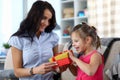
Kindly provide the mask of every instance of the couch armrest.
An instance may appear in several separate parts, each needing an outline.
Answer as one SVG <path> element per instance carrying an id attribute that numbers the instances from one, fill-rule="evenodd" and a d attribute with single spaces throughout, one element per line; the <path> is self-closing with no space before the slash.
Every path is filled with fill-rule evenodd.
<path id="1" fill-rule="evenodd" d="M 10 70 L 0 70 L 0 78 L 13 79 L 18 80 L 18 78 L 14 75 L 14 71 L 12 69 Z"/>

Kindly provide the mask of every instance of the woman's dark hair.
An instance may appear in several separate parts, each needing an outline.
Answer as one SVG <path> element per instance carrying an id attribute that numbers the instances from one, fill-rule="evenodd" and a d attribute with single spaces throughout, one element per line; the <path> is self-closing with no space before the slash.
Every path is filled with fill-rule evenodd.
<path id="1" fill-rule="evenodd" d="M 33 37 L 34 37 L 36 33 L 39 28 L 40 23 L 43 18 L 45 9 L 51 10 L 50 11 L 52 14 L 52 18 L 51 18 L 49 23 L 51 24 L 45 29 L 45 32 L 49 33 L 55 28 L 56 24 L 56 20 L 54 8 L 49 3 L 45 1 L 44 1 L 39 0 L 35 2 L 32 6 L 26 18 L 21 22 L 20 27 L 17 32 L 12 35 L 12 36 L 27 37 L 31 38 L 32 42 L 33 41 Z"/>
<path id="2" fill-rule="evenodd" d="M 80 36 L 84 41 L 88 35 L 89 36 L 93 39 L 92 40 L 91 44 L 96 47 L 96 50 L 99 46 L 100 48 L 101 42 L 100 44 L 100 39 L 96 32 L 96 28 L 94 26 L 90 26 L 88 25 L 84 22 L 81 23 L 83 24 L 80 24 L 76 25 L 74 29 L 73 28 L 72 32 L 76 32 L 79 33 Z"/>

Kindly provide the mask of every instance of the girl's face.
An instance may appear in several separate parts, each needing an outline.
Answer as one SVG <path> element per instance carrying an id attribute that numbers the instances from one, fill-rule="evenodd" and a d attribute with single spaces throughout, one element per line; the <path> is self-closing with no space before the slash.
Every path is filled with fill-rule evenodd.
<path id="1" fill-rule="evenodd" d="M 50 25 L 50 20 L 52 17 L 52 13 L 49 11 L 51 10 L 45 9 L 43 19 L 41 21 L 40 25 L 39 32 L 43 32 L 46 28 L 47 27 Z"/>
<path id="2" fill-rule="evenodd" d="M 83 50 L 84 52 L 86 47 L 84 46 L 86 46 L 85 41 L 81 39 L 77 32 L 72 32 L 71 36 L 72 42 L 72 46 L 75 48 L 78 53 L 82 52 Z"/>

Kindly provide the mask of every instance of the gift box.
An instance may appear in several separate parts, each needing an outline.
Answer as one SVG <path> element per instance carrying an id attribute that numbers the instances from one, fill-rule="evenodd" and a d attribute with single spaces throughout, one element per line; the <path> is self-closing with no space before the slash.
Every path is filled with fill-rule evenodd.
<path id="1" fill-rule="evenodd" d="M 65 51 L 58 53 L 58 55 L 56 55 L 49 59 L 50 62 L 57 62 L 58 65 L 55 67 L 58 67 L 66 65 L 71 64 L 72 61 L 69 57 L 69 52 L 68 51 Z M 73 53 L 71 49 L 70 51 Z"/>

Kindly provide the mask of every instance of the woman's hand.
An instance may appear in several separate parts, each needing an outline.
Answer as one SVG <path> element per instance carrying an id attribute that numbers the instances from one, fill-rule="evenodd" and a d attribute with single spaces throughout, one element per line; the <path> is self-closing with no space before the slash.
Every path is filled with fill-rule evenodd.
<path id="1" fill-rule="evenodd" d="M 49 63 L 44 63 L 37 67 L 33 68 L 33 73 L 36 74 L 44 74 L 54 70 L 53 67 L 57 65 L 57 63 L 55 62 L 47 62 Z"/>

